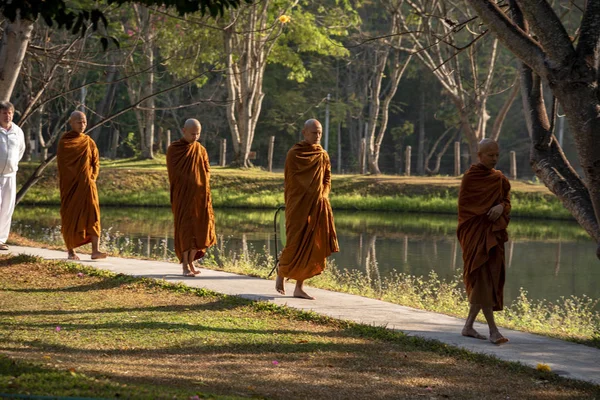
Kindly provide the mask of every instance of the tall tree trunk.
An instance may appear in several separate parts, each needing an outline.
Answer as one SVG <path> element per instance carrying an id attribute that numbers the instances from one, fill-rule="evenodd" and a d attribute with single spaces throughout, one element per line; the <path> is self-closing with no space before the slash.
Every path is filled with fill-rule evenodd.
<path id="1" fill-rule="evenodd" d="M 417 173 L 420 175 L 424 175 L 424 159 L 425 129 L 424 125 L 425 121 L 425 92 L 422 88 L 420 97 L 419 108 L 419 131 L 418 138 L 417 161 Z"/>
<path id="2" fill-rule="evenodd" d="M 249 156 L 264 97 L 263 88 L 263 77 L 267 65 L 266 61 L 276 41 L 276 37 L 281 30 L 281 23 L 271 27 L 267 27 L 267 13 L 270 0 L 265 1 L 251 5 L 239 11 L 232 11 L 234 19 L 238 21 L 224 30 L 224 41 L 226 57 L 228 102 L 227 107 L 227 117 L 232 137 L 234 152 L 234 158 L 232 165 L 240 167 L 252 167 Z"/>
<path id="3" fill-rule="evenodd" d="M 93 124 L 96 124 L 111 113 L 111 109 L 114 103 L 118 83 L 113 83 L 119 78 L 119 71 L 115 63 L 114 56 L 110 61 L 114 64 L 109 67 L 106 79 L 105 92 L 103 97 L 97 106 L 95 112 L 95 116 L 93 120 Z M 100 141 L 102 137 L 108 137 L 107 133 L 113 130 L 101 126 L 100 128 L 92 132 L 90 136 L 98 145 L 101 156 L 107 149 L 110 153 L 111 144 L 111 140 Z M 100 146 L 99 143 L 103 143 L 107 146 Z"/>
<path id="4" fill-rule="evenodd" d="M 146 159 L 150 159 L 154 158 L 153 150 L 155 123 L 155 112 L 154 108 L 155 104 L 153 95 L 154 89 L 154 30 L 152 17 L 148 9 L 140 5 L 136 5 L 137 14 L 139 23 L 142 30 L 142 50 L 146 63 L 150 68 L 144 81 L 140 89 L 140 98 L 144 98 L 151 96 L 141 104 L 140 105 L 141 109 L 139 119 L 144 129 L 140 132 L 142 137 L 141 158 Z"/>
<path id="5" fill-rule="evenodd" d="M 22 65 L 31 36 L 34 22 L 26 19 L 24 20 L 17 16 L 14 22 L 6 21 L 3 34 L 0 43 L 0 101 L 9 101 Z"/>

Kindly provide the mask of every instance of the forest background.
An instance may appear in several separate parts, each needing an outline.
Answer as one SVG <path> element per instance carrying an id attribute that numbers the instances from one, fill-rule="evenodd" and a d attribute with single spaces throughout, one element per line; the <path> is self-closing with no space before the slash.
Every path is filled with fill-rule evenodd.
<path id="1" fill-rule="evenodd" d="M 75 34 L 76 26 L 66 29 L 39 19 L 32 23 L 31 35 L 11 98 L 17 110 L 15 119 L 29 138 L 26 159 L 44 159 L 53 153 L 59 135 L 66 130 L 69 113 L 78 108 L 87 114 L 91 134 L 104 158 L 138 157 L 151 158 L 166 151 L 168 129 L 171 141 L 178 139 L 184 120 L 197 117 L 203 124 L 202 140 L 213 163 L 218 162 L 223 138 L 227 140 L 227 164 L 266 167 L 270 136 L 275 136 L 273 167 L 282 169 L 287 149 L 299 139 L 304 120 L 315 117 L 325 125 L 329 113 L 328 138 L 322 141 L 331 156 L 334 173 L 360 173 L 361 138 L 366 140 L 368 173 L 404 174 L 407 145 L 412 147 L 412 174 L 454 174 L 454 141 L 462 142 L 462 172 L 469 166 L 474 153 L 474 143 L 484 137 L 498 138 L 502 148 L 499 168 L 509 173 L 509 151 L 516 151 L 519 177 L 533 178 L 529 162 L 530 142 L 518 93 L 518 66 L 514 56 L 494 39 L 463 1 L 353 1 L 339 0 L 307 1 L 265 0 L 227 10 L 215 18 L 192 13 L 182 17 L 170 8 L 132 5 L 100 7 L 110 24 Z M 578 168 L 567 125 L 559 115 L 557 134 L 569 159 Z M 572 2 L 558 4 L 564 24 L 575 26 L 581 19 L 581 10 Z M 92 8 L 84 0 L 75 6 Z"/>

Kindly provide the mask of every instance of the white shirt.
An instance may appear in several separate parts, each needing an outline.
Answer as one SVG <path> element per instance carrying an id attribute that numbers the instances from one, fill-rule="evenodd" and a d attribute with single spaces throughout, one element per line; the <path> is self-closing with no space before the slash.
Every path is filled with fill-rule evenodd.
<path id="1" fill-rule="evenodd" d="M 12 122 L 10 128 L 7 130 L 1 127 L 0 128 L 0 176 L 8 177 L 15 175 L 18 169 L 18 163 L 22 157 L 25 151 L 25 141 L 24 134 L 20 127 L 13 123 Z"/>

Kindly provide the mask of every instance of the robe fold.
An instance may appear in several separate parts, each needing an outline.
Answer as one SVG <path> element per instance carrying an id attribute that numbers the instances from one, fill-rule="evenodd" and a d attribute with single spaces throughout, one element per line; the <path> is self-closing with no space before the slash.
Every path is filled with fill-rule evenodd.
<path id="1" fill-rule="evenodd" d="M 510 184 L 508 180 L 500 171 L 478 164 L 472 166 L 464 175 L 460 188 L 458 204 L 458 222 L 457 235 L 463 251 L 463 259 L 464 263 L 463 278 L 470 303 L 492 308 L 495 312 L 503 309 L 503 291 L 505 279 L 505 267 L 504 244 L 508 239 L 507 228 L 510 218 Z M 488 220 L 487 212 L 494 206 L 502 203 L 504 207 L 503 214 L 494 222 Z"/>
<path id="2" fill-rule="evenodd" d="M 206 149 L 198 142 L 190 143 L 182 139 L 172 143 L 169 147 L 167 153 L 167 166 L 170 185 L 170 196 L 174 221 L 174 245 L 177 256 L 181 263 L 183 253 L 192 249 L 196 249 L 195 259 L 202 258 L 206 252 L 206 249 L 216 243 L 215 225 L 210 188 L 210 165 Z"/>
<path id="3" fill-rule="evenodd" d="M 92 235 L 99 237 L 101 232 L 99 200 L 96 183 L 99 171 L 99 154 L 95 142 L 86 134 L 71 131 L 64 134 L 59 141 L 57 152 L 57 161 L 61 199 L 61 206 L 60 210 L 62 225 L 61 230 L 67 249 L 73 249 L 91 242 Z"/>
<path id="4" fill-rule="evenodd" d="M 332 211 L 328 197 L 331 186 L 331 168 L 329 156 L 320 145 L 311 145 L 304 142 L 300 142 L 293 146 L 287 154 L 284 173 L 285 177 L 284 187 L 286 226 L 286 245 L 282 252 L 279 263 L 279 275 L 293 280 L 305 280 L 321 273 L 325 267 L 325 260 L 331 253 L 339 251 Z"/>

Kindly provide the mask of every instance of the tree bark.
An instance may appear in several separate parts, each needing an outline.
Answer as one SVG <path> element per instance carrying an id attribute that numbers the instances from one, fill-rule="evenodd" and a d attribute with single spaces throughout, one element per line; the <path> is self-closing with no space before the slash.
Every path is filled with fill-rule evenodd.
<path id="1" fill-rule="evenodd" d="M 4 33 L 0 42 L 0 101 L 9 101 L 11 96 L 23 62 L 33 29 L 34 21 L 21 19 L 18 15 L 14 22 L 6 21 L 4 28 Z"/>
<path id="2" fill-rule="evenodd" d="M 521 83 L 523 99 L 531 140 L 531 153 L 532 165 L 536 174 L 558 198 L 596 242 L 600 242 L 599 220 L 600 210 L 600 141 L 596 140 L 600 133 L 600 117 L 598 113 L 600 102 L 597 95 L 599 55 L 597 51 L 600 25 L 598 15 L 590 16 L 589 9 L 600 10 L 596 2 L 587 2 L 580 33 L 587 43 L 574 51 L 570 40 L 565 40 L 563 26 L 554 26 L 558 19 L 546 1 L 529 2 L 510 0 L 513 22 L 509 20 L 494 2 L 483 0 L 468 0 L 481 18 L 494 32 L 504 45 L 522 61 Z M 585 174 L 585 183 L 573 170 L 553 134 L 543 101 L 541 90 L 541 80 L 546 80 L 553 94 L 561 105 L 570 124 L 580 163 Z M 536 28 L 534 33 L 541 43 L 533 42 L 529 36 L 529 24 Z M 595 46 L 590 46 L 590 40 L 596 40 Z M 596 254 L 600 259 L 600 245 Z M 541 19 L 539 13 L 547 16 Z M 554 16 L 548 16 L 551 11 Z"/>
<path id="3" fill-rule="evenodd" d="M 231 133 L 234 152 L 234 159 L 231 165 L 244 168 L 252 166 L 249 156 L 264 97 L 263 88 L 263 79 L 268 57 L 281 30 L 281 23 L 267 27 L 267 14 L 270 0 L 266 0 L 232 12 L 232 19 L 237 21 L 223 30 L 227 70 L 226 83 L 228 94 L 227 112 L 226 113 Z"/>

